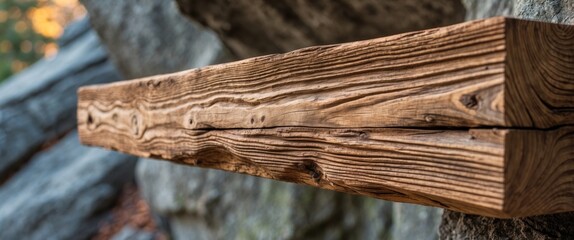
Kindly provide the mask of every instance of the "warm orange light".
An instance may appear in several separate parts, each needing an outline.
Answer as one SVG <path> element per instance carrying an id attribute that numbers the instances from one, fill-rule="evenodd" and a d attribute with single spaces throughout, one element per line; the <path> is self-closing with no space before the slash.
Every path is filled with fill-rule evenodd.
<path id="1" fill-rule="evenodd" d="M 49 44 L 45 44 L 44 48 L 44 52 L 45 56 L 49 58 L 50 57 L 54 56 L 57 53 L 58 49 L 56 44 L 54 43 L 47 43 Z"/>
<path id="2" fill-rule="evenodd" d="M 23 62 L 18 60 L 13 60 L 11 64 L 11 68 L 13 72 L 17 72 L 23 69 L 27 66 L 26 63 Z"/>
<path id="3" fill-rule="evenodd" d="M 45 6 L 47 7 L 42 7 L 29 10 L 27 13 L 28 18 L 32 21 L 33 25 L 35 31 L 47 37 L 54 38 L 60 36 L 63 30 L 61 26 L 55 21 L 53 17 L 56 12 L 57 14 L 57 10 L 52 6 Z"/>
<path id="4" fill-rule="evenodd" d="M 46 37 L 54 39 L 58 38 L 62 34 L 65 27 L 71 22 L 80 18 L 85 15 L 85 10 L 77 0 L 39 0 L 39 7 L 30 10 L 26 12 L 26 16 L 31 20 L 33 29 L 38 33 Z M 53 44 L 47 44 L 42 46 L 46 56 L 51 56 L 57 52 L 57 45 Z M 36 45 L 36 52 L 40 46 Z"/>

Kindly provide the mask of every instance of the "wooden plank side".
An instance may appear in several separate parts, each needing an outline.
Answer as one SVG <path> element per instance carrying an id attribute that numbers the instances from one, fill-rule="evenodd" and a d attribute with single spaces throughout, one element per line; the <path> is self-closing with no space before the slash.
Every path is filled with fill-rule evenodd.
<path id="1" fill-rule="evenodd" d="M 505 18 L 493 18 L 473 22 L 359 42 L 307 48 L 284 54 L 265 56 L 237 62 L 114 84 L 84 88 L 79 91 L 80 99 L 79 107 L 93 111 L 92 115 L 103 114 L 111 109 L 119 114 L 136 110 L 146 124 L 153 125 L 170 124 L 189 129 L 258 128 L 291 126 L 326 127 L 374 127 L 407 126 L 427 127 L 438 126 L 505 126 L 503 95 L 505 48 Z"/>
<path id="2" fill-rule="evenodd" d="M 574 125 L 551 130 L 512 130 L 507 134 L 505 146 L 505 201 L 504 208 L 507 213 L 513 216 L 526 216 L 561 212 L 574 211 Z"/>
<path id="3" fill-rule="evenodd" d="M 137 129 L 130 128 L 131 119 L 108 118 L 80 123 L 80 139 L 84 144 L 99 146 L 140 156 L 164 159 L 180 163 L 224 170 L 284 181 L 306 184 L 318 187 L 384 199 L 442 207 L 470 213 L 495 216 L 501 216 L 503 200 L 503 163 L 505 130 L 440 130 L 376 129 L 371 128 L 353 129 L 297 128 L 288 127 L 264 129 L 222 130 L 194 130 L 165 125 L 149 126 Z"/>
<path id="4" fill-rule="evenodd" d="M 505 92 L 505 101 L 506 121 L 508 126 L 516 126 L 538 128 L 549 128 L 557 126 L 574 125 L 574 25 L 564 25 L 511 19 L 507 19 L 507 50 Z"/>

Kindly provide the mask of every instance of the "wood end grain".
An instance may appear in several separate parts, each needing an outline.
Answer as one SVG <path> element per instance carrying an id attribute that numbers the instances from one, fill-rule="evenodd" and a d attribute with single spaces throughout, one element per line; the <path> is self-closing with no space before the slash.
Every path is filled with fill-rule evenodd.
<path id="1" fill-rule="evenodd" d="M 506 125 L 514 127 L 547 128 L 574 124 L 574 70 L 574 26 L 508 18 L 506 22 L 506 42 L 507 56 L 505 64 L 505 108 Z"/>
<path id="2" fill-rule="evenodd" d="M 570 126 L 549 130 L 512 130 L 505 140 L 505 199 L 504 210 L 509 216 L 520 217 L 570 211 L 574 211 L 574 126 Z"/>

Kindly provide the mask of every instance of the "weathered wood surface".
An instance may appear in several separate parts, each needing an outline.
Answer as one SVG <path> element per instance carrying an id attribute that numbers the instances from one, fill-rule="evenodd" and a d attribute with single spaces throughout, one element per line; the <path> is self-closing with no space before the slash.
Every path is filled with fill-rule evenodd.
<path id="1" fill-rule="evenodd" d="M 329 44 L 368 39 L 410 31 L 425 29 L 453 24 L 463 21 L 465 11 L 463 6 L 459 0 L 412 0 L 390 1 L 364 0 L 315 0 L 311 1 L 299 0 L 275 0 L 271 1 L 261 0 L 176 0 L 182 13 L 201 23 L 216 32 L 225 43 L 238 57 L 243 58 L 290 51 L 308 46 Z"/>
<path id="2" fill-rule="evenodd" d="M 568 70 L 574 67 L 574 27 L 509 19 L 499 17 L 440 28 L 345 44 L 307 48 L 285 54 L 265 56 L 242 61 L 108 85 L 83 88 L 80 92 L 81 102 L 80 110 L 87 110 L 95 120 L 106 114 L 132 114 L 135 121 L 142 121 L 148 126 L 168 124 L 188 129 L 257 128 L 293 126 L 320 127 L 418 127 L 451 126 L 459 127 L 496 126 L 547 128 L 574 123 L 574 73 Z"/>
<path id="3" fill-rule="evenodd" d="M 127 82 L 85 87 L 79 90 L 78 124 L 81 141 L 85 144 L 104 147 L 140 156 L 164 159 L 187 164 L 220 169 L 380 198 L 442 207 L 463 212 L 499 217 L 517 217 L 574 210 L 574 181 L 572 175 L 574 152 L 573 128 L 564 125 L 574 124 L 574 79 L 568 71 L 573 62 L 574 27 L 509 19 L 500 17 L 362 42 L 309 48 L 280 55 L 274 55 Z M 492 127 L 525 127 L 497 130 Z M 472 129 L 479 126 L 491 128 Z"/>

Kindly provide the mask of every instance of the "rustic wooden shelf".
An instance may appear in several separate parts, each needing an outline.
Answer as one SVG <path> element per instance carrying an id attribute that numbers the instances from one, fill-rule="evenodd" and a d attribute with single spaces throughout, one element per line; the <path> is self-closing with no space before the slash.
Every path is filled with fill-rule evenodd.
<path id="1" fill-rule="evenodd" d="M 379 198 L 441 207 L 463 212 L 498 217 L 515 217 L 554 213 L 574 210 L 574 27 L 498 17 L 445 27 L 352 43 L 307 48 L 283 54 L 265 56 L 171 74 L 117 83 L 84 87 L 79 90 L 78 119 L 80 139 L 84 144 L 104 147 L 140 156 L 158 158 L 185 164 L 214 168 Z"/>

